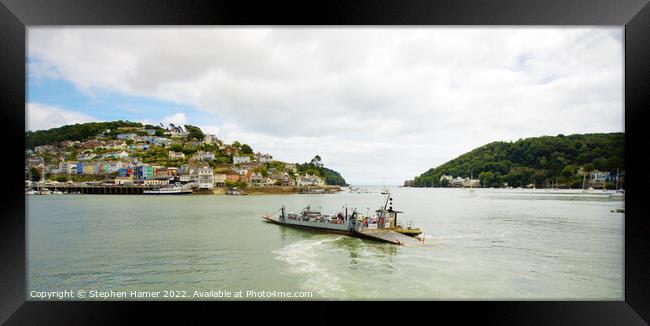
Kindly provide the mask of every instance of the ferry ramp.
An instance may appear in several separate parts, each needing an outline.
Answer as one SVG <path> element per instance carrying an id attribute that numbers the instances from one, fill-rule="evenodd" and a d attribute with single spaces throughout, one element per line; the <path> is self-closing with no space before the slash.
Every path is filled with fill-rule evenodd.
<path id="1" fill-rule="evenodd" d="M 390 230 L 365 230 L 357 233 L 363 237 L 370 239 L 402 245 L 409 246 L 422 246 L 423 242 L 415 238 Z"/>

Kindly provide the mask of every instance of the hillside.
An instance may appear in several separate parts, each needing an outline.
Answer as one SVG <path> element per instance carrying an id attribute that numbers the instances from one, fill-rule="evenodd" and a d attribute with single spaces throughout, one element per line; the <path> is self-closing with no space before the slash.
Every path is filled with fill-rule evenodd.
<path id="1" fill-rule="evenodd" d="M 467 178 L 473 169 L 473 176 L 481 180 L 481 185 L 500 187 L 505 181 L 511 186 L 523 186 L 533 183 L 539 186 L 551 181 L 560 182 L 568 186 L 574 187 L 581 184 L 583 178 L 579 173 L 581 168 L 586 171 L 616 171 L 616 169 L 624 170 L 624 133 L 600 133 L 598 134 L 585 134 L 546 136 L 522 139 L 515 142 L 493 142 L 475 149 L 439 166 L 428 170 L 415 178 L 412 184 L 417 187 L 446 186 L 439 180 L 442 175 Z"/>
<path id="2" fill-rule="evenodd" d="M 346 186 L 348 185 L 343 177 L 337 172 L 333 170 L 323 167 L 315 166 L 310 163 L 306 163 L 302 164 L 298 164 L 297 169 L 299 173 L 308 173 L 314 175 L 322 177 L 325 181 L 327 185 L 333 185 Z"/>
<path id="3" fill-rule="evenodd" d="M 145 164 L 153 164 L 166 167 L 179 167 L 192 161 L 206 161 L 209 165 L 223 173 L 232 170 L 236 164 L 232 161 L 234 156 L 248 156 L 255 167 L 251 172 L 260 172 L 267 178 L 269 171 L 286 172 L 297 172 L 301 175 L 308 173 L 322 178 L 327 185 L 347 185 L 340 173 L 324 167 L 320 162 L 320 157 L 311 163 L 296 164 L 297 171 L 290 170 L 286 162 L 270 160 L 271 155 L 258 157 L 250 146 L 236 141 L 230 145 L 224 144 L 213 135 L 204 134 L 200 128 L 192 125 L 176 126 L 172 124 L 167 128 L 120 120 L 109 122 L 93 122 L 63 126 L 47 130 L 29 131 L 25 132 L 25 146 L 27 150 L 38 152 L 38 157 L 47 165 L 58 165 L 62 160 L 75 161 L 86 154 L 99 158 L 121 150 L 128 150 L 129 159 L 122 159 L 127 162 L 135 159 Z M 137 135 L 123 140 L 118 140 L 118 134 L 127 133 Z M 36 148 L 43 145 L 52 145 L 53 148 Z M 119 160 L 113 156 L 102 160 Z M 64 144 L 75 140 L 79 144 Z M 258 158 L 263 159 L 263 163 L 257 162 Z"/>

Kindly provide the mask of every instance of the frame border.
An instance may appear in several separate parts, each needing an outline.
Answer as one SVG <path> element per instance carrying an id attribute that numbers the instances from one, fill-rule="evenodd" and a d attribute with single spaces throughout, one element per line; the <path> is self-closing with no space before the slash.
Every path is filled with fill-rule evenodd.
<path id="1" fill-rule="evenodd" d="M 523 301 L 472 301 L 432 302 L 420 304 L 431 318 L 450 317 L 464 321 L 474 320 L 482 323 L 599 325 L 604 324 L 646 325 L 650 319 L 650 220 L 632 209 L 633 203 L 639 206 L 641 182 L 634 179 L 647 164 L 642 148 L 632 151 L 632 146 L 643 137 L 641 124 L 647 121 L 647 109 L 650 95 L 650 66 L 648 59 L 650 43 L 650 7 L 647 0 L 564 0 L 505 0 L 497 2 L 484 0 L 434 1 L 419 0 L 394 2 L 365 0 L 360 2 L 335 1 L 305 4 L 305 2 L 259 3 L 254 8 L 244 2 L 213 1 L 121 0 L 116 1 L 86 0 L 60 0 L 55 2 L 44 0 L 0 0 L 0 69 L 4 76 L 0 80 L 0 121 L 5 121 L 2 132 L 5 139 L 24 139 L 26 88 L 26 30 L 27 26 L 54 25 L 290 25 L 296 24 L 375 25 L 381 24 L 398 25 L 610 25 L 625 26 L 625 110 L 626 174 L 633 176 L 627 180 L 627 192 L 625 203 L 625 301 Z M 169 306 L 166 302 L 147 303 L 115 302 L 47 302 L 25 301 L 26 278 L 25 259 L 25 203 L 22 174 L 16 173 L 5 178 L 10 190 L 0 200 L 3 209 L 0 227 L 0 323 L 15 324 L 113 324 L 124 320 L 119 316 L 124 312 L 149 312 L 163 318 L 170 317 L 165 313 L 160 313 L 160 305 Z M 245 305 L 231 302 L 210 302 L 209 308 L 198 310 L 213 321 L 217 311 L 233 314 L 231 308 L 240 307 L 267 310 L 275 316 L 282 316 L 269 308 L 287 309 L 286 304 L 249 302 Z M 16 156 L 4 161 L 9 170 L 23 170 L 24 142 L 9 142 Z M 331 303 L 328 311 L 358 311 L 360 302 Z M 291 302 L 293 308 L 304 311 L 313 310 L 313 304 L 306 302 Z M 380 313 L 355 317 L 366 322 L 385 318 Z M 388 311 L 394 304 L 372 303 L 369 308 Z M 208 302 L 174 305 L 196 310 Z M 321 320 L 341 320 L 339 313 L 333 313 L 331 317 L 324 316 Z M 400 310 L 411 308 L 399 303 Z M 219 321 L 228 316 L 220 314 Z"/>

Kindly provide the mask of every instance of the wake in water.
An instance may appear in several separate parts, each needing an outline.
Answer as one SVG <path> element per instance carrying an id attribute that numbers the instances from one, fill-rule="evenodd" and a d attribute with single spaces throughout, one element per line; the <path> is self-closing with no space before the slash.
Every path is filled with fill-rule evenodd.
<path id="1" fill-rule="evenodd" d="M 293 243 L 273 252 L 277 255 L 276 259 L 283 261 L 289 265 L 289 272 L 296 275 L 306 277 L 305 281 L 300 287 L 306 290 L 313 291 L 324 297 L 337 297 L 346 296 L 346 291 L 340 286 L 340 278 L 334 274 L 334 272 L 327 269 L 318 259 L 321 251 L 327 250 L 330 243 L 343 239 L 343 236 L 329 237 L 316 240 L 304 240 Z"/>

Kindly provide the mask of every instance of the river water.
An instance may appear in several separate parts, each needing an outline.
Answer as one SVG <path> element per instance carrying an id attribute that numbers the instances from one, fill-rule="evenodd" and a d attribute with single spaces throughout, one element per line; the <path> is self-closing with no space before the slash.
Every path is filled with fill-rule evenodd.
<path id="1" fill-rule="evenodd" d="M 403 223 L 412 222 L 423 230 L 426 238 L 424 247 L 403 247 L 342 236 L 298 230 L 262 222 L 260 215 L 274 212 L 282 205 L 295 212 L 308 205 L 328 213 L 347 205 L 365 213 L 382 205 L 381 187 L 362 187 L 367 193 L 346 192 L 330 195 L 264 195 L 234 196 L 212 195 L 174 196 L 118 195 L 70 195 L 26 196 L 28 299 L 31 291 L 83 290 L 87 291 L 186 291 L 187 297 L 173 299 L 193 300 L 193 291 L 309 291 L 314 299 L 554 300 L 624 300 L 624 214 L 611 212 L 624 206 L 624 200 L 609 197 L 598 191 L 586 195 L 579 191 L 476 189 L 472 195 L 468 189 L 391 188 L 395 210 L 405 211 L 398 217 Z"/>

